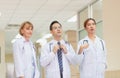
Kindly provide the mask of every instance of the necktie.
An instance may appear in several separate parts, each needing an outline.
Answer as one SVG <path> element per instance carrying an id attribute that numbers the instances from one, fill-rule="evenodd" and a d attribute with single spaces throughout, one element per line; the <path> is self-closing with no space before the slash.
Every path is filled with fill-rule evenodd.
<path id="1" fill-rule="evenodd" d="M 62 53 L 60 48 L 57 53 L 58 57 L 58 60 L 60 72 L 61 78 L 63 78 L 62 71 L 63 73 L 63 69 L 62 58 Z M 59 47 L 60 46 L 60 42 L 58 42 Z"/>

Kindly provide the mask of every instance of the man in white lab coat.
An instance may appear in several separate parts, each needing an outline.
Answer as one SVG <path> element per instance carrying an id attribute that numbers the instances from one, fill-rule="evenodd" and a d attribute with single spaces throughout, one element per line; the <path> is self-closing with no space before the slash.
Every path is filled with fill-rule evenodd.
<path id="1" fill-rule="evenodd" d="M 53 36 L 53 40 L 52 40 L 49 42 L 44 46 L 43 47 L 41 53 L 40 61 L 41 65 L 45 68 L 45 74 L 46 78 L 71 78 L 70 65 L 71 63 L 72 65 L 75 53 L 71 45 L 67 42 L 62 39 L 62 28 L 61 24 L 57 21 L 53 21 L 50 26 L 50 31 Z M 61 53 L 60 57 L 59 55 Z M 60 51 L 59 53 L 59 49 Z"/>
<path id="2" fill-rule="evenodd" d="M 84 27 L 88 34 L 88 36 L 87 36 L 81 40 L 79 41 L 78 46 L 77 53 L 78 51 L 79 56 L 80 72 L 80 78 L 104 78 L 104 76 L 106 65 L 106 50 L 104 41 L 95 35 L 96 25 L 96 23 L 94 19 L 92 18 L 88 18 L 84 23 Z"/>

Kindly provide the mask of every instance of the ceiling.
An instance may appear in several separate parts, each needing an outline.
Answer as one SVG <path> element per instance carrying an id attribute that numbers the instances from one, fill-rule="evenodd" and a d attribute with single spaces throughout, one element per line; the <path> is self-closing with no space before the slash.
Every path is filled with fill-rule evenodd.
<path id="1" fill-rule="evenodd" d="M 0 30 L 4 30 L 5 32 L 5 42 L 6 52 L 8 53 L 12 51 L 12 45 L 11 40 L 17 35 L 18 31 L 18 29 L 21 23 L 25 21 L 29 21 L 33 23 L 34 27 L 34 31 L 33 36 L 32 38 L 33 42 L 40 38 L 46 34 L 49 33 L 49 25 L 53 20 L 57 20 L 62 24 L 63 28 L 64 31 L 71 30 L 76 30 L 77 28 L 77 22 L 68 22 L 66 21 L 72 17 L 72 16 L 76 15 L 78 11 L 79 11 L 93 1 L 96 1 L 94 0 L 0 0 Z"/>

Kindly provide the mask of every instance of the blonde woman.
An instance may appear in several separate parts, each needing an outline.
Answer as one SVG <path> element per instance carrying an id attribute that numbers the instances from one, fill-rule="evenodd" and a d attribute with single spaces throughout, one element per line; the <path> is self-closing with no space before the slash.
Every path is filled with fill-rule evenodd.
<path id="1" fill-rule="evenodd" d="M 21 25 L 21 26 L 19 30 L 19 33 L 22 37 L 16 40 L 13 45 L 13 54 L 14 58 L 15 72 L 17 78 L 39 78 L 39 73 L 36 61 L 36 55 L 33 44 L 30 40 L 31 35 L 32 37 L 33 30 L 33 26 L 31 22 L 27 21 L 25 22 Z"/>

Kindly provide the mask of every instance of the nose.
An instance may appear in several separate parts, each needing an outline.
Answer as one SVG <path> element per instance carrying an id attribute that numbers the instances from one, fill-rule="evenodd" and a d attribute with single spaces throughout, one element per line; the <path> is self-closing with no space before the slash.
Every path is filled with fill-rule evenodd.
<path id="1" fill-rule="evenodd" d="M 93 28 L 94 26 L 94 24 L 91 24 L 90 27 Z"/>
<path id="2" fill-rule="evenodd" d="M 60 30 L 61 28 L 62 27 L 57 27 L 57 30 Z"/>
<path id="3" fill-rule="evenodd" d="M 93 28 L 93 25 L 89 26 L 92 28 Z"/>
<path id="4" fill-rule="evenodd" d="M 60 30 L 59 26 L 57 29 L 58 30 Z"/>
<path id="5" fill-rule="evenodd" d="M 30 30 L 30 33 L 34 32 L 32 31 L 34 30 Z"/>

